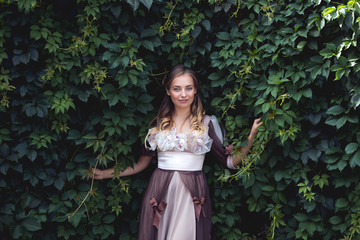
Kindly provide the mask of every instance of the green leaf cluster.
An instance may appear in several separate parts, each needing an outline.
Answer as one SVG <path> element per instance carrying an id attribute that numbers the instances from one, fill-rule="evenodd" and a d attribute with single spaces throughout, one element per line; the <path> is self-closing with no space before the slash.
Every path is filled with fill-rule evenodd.
<path id="1" fill-rule="evenodd" d="M 172 65 L 182 63 L 198 72 L 202 79 L 199 93 L 207 113 L 216 115 L 226 129 L 226 142 L 234 145 L 236 154 L 245 146 L 254 118 L 261 117 L 263 123 L 249 155 L 236 171 L 224 170 L 209 155 L 204 166 L 212 197 L 214 232 L 217 239 L 358 239 L 360 234 L 360 201 L 359 188 L 360 146 L 359 110 L 360 100 L 358 44 L 360 6 L 357 1 L 336 2 L 315 0 L 286 2 L 277 0 L 215 1 L 93 0 L 55 1 L 18 0 L 1 2 L 0 21 L 0 196 L 0 230 L 7 239 L 136 239 L 141 196 L 154 166 L 136 176 L 120 179 L 118 172 L 136 161 L 148 129 L 147 125 L 155 116 L 164 94 L 162 79 Z M 91 166 L 100 168 L 114 166 L 116 171 L 114 180 L 92 181 L 86 178 L 91 172 Z"/>

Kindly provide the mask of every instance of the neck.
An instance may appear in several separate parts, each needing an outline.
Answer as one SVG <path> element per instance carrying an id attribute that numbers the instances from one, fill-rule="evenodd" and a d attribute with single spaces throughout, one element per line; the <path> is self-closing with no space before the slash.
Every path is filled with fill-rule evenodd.
<path id="1" fill-rule="evenodd" d="M 175 109 L 175 110 L 172 115 L 172 121 L 174 122 L 178 132 L 183 132 L 183 127 L 186 123 L 186 122 L 190 117 L 191 114 L 190 109 Z M 190 127 L 188 126 L 187 126 L 186 129 Z"/>
<path id="2" fill-rule="evenodd" d="M 190 109 L 186 108 L 182 109 L 174 109 L 174 111 L 172 115 L 173 118 L 182 119 L 184 120 L 190 117 L 191 113 Z"/>

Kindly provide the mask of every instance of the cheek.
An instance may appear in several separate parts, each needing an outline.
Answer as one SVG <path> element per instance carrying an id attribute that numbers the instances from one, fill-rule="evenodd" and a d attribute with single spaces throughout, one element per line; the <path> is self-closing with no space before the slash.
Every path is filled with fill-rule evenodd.
<path id="1" fill-rule="evenodd" d="M 170 90 L 169 95 L 171 98 L 171 99 L 175 99 L 179 97 L 180 94 L 176 92 L 172 91 L 171 92 Z"/>

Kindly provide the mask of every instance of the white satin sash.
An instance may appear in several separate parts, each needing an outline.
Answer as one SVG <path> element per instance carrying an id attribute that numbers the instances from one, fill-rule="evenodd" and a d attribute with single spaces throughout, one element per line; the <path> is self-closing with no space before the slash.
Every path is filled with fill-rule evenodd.
<path id="1" fill-rule="evenodd" d="M 165 170 L 170 170 L 191 171 L 197 171 L 202 170 L 205 154 L 195 154 L 190 152 L 186 152 L 164 151 L 158 151 L 158 168 Z"/>

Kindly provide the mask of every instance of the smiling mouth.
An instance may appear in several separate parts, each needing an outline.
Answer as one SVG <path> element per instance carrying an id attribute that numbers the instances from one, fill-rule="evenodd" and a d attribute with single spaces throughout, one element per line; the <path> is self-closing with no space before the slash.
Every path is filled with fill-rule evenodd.
<path id="1" fill-rule="evenodd" d="M 184 103 L 188 101 L 189 100 L 178 100 L 183 103 Z"/>

